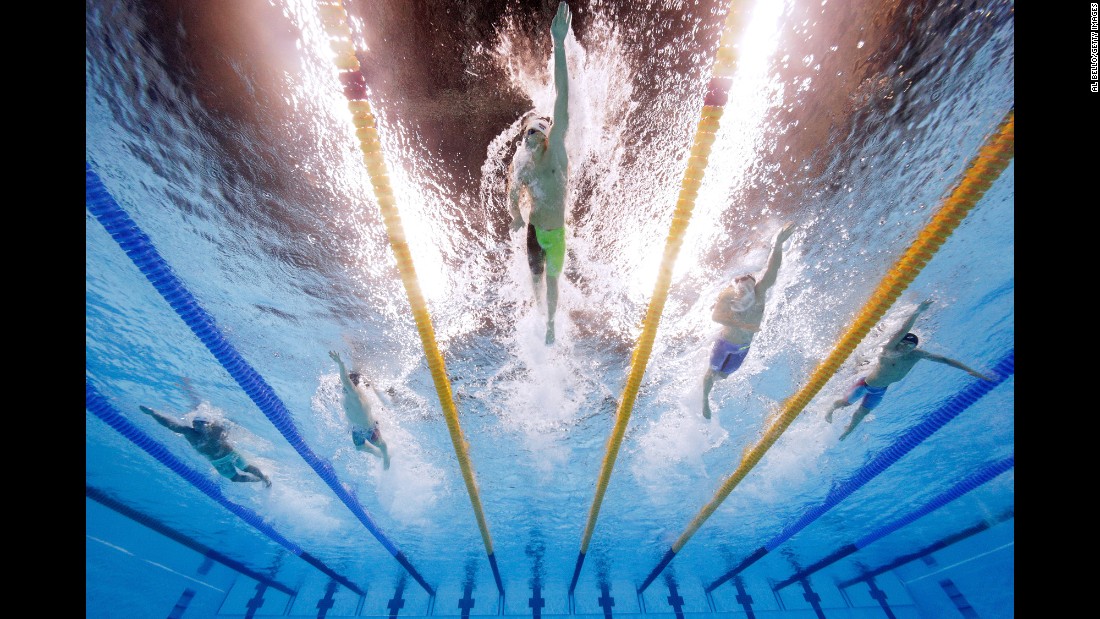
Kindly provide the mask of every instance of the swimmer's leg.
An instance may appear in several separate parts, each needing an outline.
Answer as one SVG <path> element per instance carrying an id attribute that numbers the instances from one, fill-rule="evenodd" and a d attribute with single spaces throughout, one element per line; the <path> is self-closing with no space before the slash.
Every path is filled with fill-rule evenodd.
<path id="1" fill-rule="evenodd" d="M 855 412 L 848 426 L 839 438 L 839 440 L 844 440 L 870 411 L 871 410 L 861 405 Z"/>
<path id="2" fill-rule="evenodd" d="M 729 374 L 717 372 L 712 368 L 709 367 L 704 377 L 703 384 L 703 415 L 705 419 L 710 419 L 712 413 L 709 401 L 709 395 L 713 387 L 715 380 L 721 380 L 726 378 Z"/>
<path id="3" fill-rule="evenodd" d="M 551 276 L 547 274 L 546 279 L 547 293 L 546 297 L 547 301 L 547 319 L 546 338 L 545 343 L 549 345 L 553 344 L 555 340 L 555 327 L 554 322 L 558 298 L 558 277 Z"/>

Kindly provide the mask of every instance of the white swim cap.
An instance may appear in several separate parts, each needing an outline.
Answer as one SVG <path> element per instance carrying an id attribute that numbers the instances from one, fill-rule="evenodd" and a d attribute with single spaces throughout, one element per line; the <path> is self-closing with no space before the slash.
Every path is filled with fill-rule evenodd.
<path id="1" fill-rule="evenodd" d="M 523 134 L 525 138 L 531 130 L 535 130 L 541 132 L 544 136 L 548 136 L 551 124 L 549 120 L 541 117 L 533 117 L 525 123 Z"/>

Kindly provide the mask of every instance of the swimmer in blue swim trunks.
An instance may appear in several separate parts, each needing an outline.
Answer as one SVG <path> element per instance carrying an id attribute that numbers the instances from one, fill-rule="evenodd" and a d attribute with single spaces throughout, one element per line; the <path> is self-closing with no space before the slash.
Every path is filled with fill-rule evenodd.
<path id="1" fill-rule="evenodd" d="M 246 462 L 244 458 L 231 445 L 228 440 L 228 433 L 224 425 L 208 415 L 200 413 L 193 417 L 190 426 L 183 424 L 168 416 L 143 405 L 138 408 L 144 413 L 151 416 L 159 423 L 186 438 L 197 451 L 209 460 L 219 474 L 235 482 L 263 482 L 267 487 L 271 487 L 271 481 L 259 468 Z"/>
<path id="2" fill-rule="evenodd" d="M 831 423 L 834 411 L 839 408 L 849 406 L 862 398 L 860 405 L 856 410 L 848 426 L 839 438 L 843 441 L 870 411 L 879 405 L 889 385 L 904 378 L 919 360 L 924 359 L 951 366 L 967 372 L 973 376 L 985 380 L 994 379 L 978 372 L 958 361 L 916 348 L 919 342 L 917 336 L 909 331 L 913 326 L 918 316 L 930 306 L 931 301 L 923 301 L 885 344 L 875 366 L 870 373 L 860 378 L 851 387 L 847 395 L 835 401 L 826 415 L 826 421 Z"/>
<path id="3" fill-rule="evenodd" d="M 345 413 L 352 427 L 352 442 L 358 450 L 370 453 L 382 458 L 384 470 L 389 468 L 390 460 L 387 443 L 382 439 L 377 419 L 372 415 L 370 403 L 366 390 L 369 385 L 359 372 L 348 372 L 339 354 L 330 350 L 330 356 L 338 365 L 343 392 L 343 405 Z"/>
<path id="4" fill-rule="evenodd" d="M 712 414 L 709 401 L 709 396 L 715 381 L 724 379 L 739 368 L 747 356 L 753 336 L 759 331 L 765 307 L 766 292 L 775 284 L 782 261 L 783 244 L 793 232 L 793 224 L 788 222 L 778 231 L 766 268 L 758 280 L 753 274 L 746 274 L 736 277 L 731 284 L 720 292 L 712 313 L 712 319 L 722 325 L 722 332 L 713 344 L 709 365 L 703 381 L 703 417 L 710 420 Z"/>
<path id="5" fill-rule="evenodd" d="M 564 41 L 571 27 L 571 12 L 566 2 L 561 2 L 550 27 L 554 44 L 554 68 L 555 100 L 552 120 L 531 114 L 524 123 L 520 146 L 516 150 L 509 168 L 508 185 L 508 204 L 512 219 L 510 226 L 513 232 L 518 231 L 525 225 L 519 206 L 521 193 L 526 193 L 530 203 L 530 214 L 527 226 L 527 241 L 528 261 L 537 304 L 541 304 L 541 284 L 545 274 L 547 319 L 545 341 L 548 346 L 555 341 L 555 316 L 558 299 L 558 280 L 562 271 L 565 257 L 565 213 L 569 168 L 565 139 L 569 125 L 568 92 L 569 83 Z"/>

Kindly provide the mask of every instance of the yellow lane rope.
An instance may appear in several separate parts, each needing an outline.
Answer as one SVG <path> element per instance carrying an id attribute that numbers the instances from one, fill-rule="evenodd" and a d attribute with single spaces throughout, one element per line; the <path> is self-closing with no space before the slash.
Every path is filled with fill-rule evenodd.
<path id="1" fill-rule="evenodd" d="M 341 70 L 340 77 L 352 116 L 363 157 L 384 222 L 400 275 L 405 288 L 431 373 L 486 550 L 496 572 L 492 542 L 484 514 L 474 473 L 469 456 L 469 446 L 463 435 L 443 359 L 439 351 L 429 313 L 419 285 L 412 259 L 392 190 L 377 131 L 376 120 L 366 96 L 366 86 L 353 48 L 346 10 L 340 0 L 321 0 L 319 8 L 324 26 L 330 38 L 330 47 L 336 55 L 335 64 Z"/>
<path id="2" fill-rule="evenodd" d="M 765 453 L 850 355 L 854 349 L 908 286 L 1007 166 L 1014 153 L 1014 110 L 1009 110 L 995 133 L 987 139 L 977 155 L 970 163 L 961 180 L 929 223 L 891 269 L 828 357 L 814 370 L 805 386 L 784 402 L 781 412 L 758 443 L 745 453 L 737 469 L 726 479 L 710 502 L 702 509 L 672 546 L 672 551 L 677 553 L 728 496 L 733 489 L 759 461 Z"/>
<path id="3" fill-rule="evenodd" d="M 735 35 L 740 32 L 740 13 L 734 9 L 735 2 L 731 2 L 724 26 L 710 82 L 674 213 L 654 291 L 644 321 L 642 332 L 632 355 L 631 368 L 617 411 L 617 418 L 607 445 L 593 500 L 581 544 L 581 554 L 586 553 L 614 465 L 650 355 L 669 289 L 673 270 L 706 168 L 711 149 L 727 99 L 736 60 Z"/>

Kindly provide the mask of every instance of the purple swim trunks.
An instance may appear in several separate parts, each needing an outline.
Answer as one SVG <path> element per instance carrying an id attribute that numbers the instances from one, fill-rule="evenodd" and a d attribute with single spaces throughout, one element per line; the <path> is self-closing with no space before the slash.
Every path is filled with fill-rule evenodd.
<path id="1" fill-rule="evenodd" d="M 710 361 L 710 368 L 716 372 L 727 375 L 739 369 L 748 354 L 749 348 L 749 344 L 733 344 L 720 337 L 715 341 L 712 351 Z"/>

